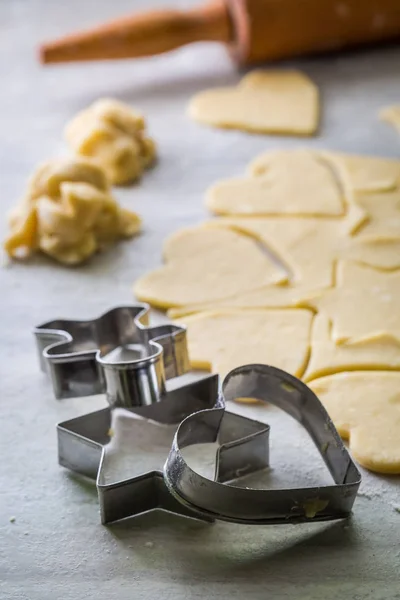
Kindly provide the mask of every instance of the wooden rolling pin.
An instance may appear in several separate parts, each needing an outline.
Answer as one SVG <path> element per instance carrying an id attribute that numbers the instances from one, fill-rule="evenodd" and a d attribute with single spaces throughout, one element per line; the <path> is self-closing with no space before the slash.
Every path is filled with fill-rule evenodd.
<path id="1" fill-rule="evenodd" d="M 400 38 L 400 0 L 215 0 L 203 6 L 186 11 L 178 10 L 157 10 L 125 17 L 89 30 L 70 35 L 58 40 L 44 44 L 40 49 L 41 61 L 46 63 L 141 57 L 164 53 L 193 42 L 207 41 L 222 42 L 228 45 L 236 61 L 240 64 L 247 64 L 299 55 L 336 50 L 346 47 L 392 39 Z"/>

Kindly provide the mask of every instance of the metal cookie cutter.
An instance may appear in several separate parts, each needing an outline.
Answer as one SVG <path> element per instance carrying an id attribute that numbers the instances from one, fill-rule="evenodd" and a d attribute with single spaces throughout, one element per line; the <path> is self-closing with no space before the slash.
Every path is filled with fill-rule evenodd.
<path id="1" fill-rule="evenodd" d="M 263 365 L 249 365 L 234 369 L 224 378 L 220 406 L 195 413 L 186 418 L 177 429 L 170 454 L 164 468 L 164 478 L 169 490 L 179 502 L 209 518 L 251 524 L 293 523 L 344 518 L 350 514 L 361 480 L 361 476 L 343 443 L 326 411 L 314 393 L 298 379 L 279 369 Z M 232 436 L 233 425 L 230 414 L 224 411 L 225 402 L 239 397 L 252 397 L 278 406 L 304 426 L 320 453 L 334 480 L 334 485 L 291 489 L 252 489 L 239 487 L 226 479 L 234 479 L 238 466 L 242 475 L 255 472 L 268 466 L 268 442 L 265 435 L 250 435 L 247 440 L 251 445 L 250 460 L 242 455 L 243 445 L 228 444 L 220 447 L 217 459 L 217 478 L 213 482 L 191 469 L 183 457 L 181 449 L 194 444 L 215 442 L 220 438 L 223 442 Z M 218 475 L 222 465 L 225 471 L 224 484 L 220 481 Z M 229 458 L 225 453 L 229 450 Z"/>
<path id="2" fill-rule="evenodd" d="M 62 398 L 91 395 L 106 392 L 108 401 L 111 406 L 131 406 L 151 404 L 158 401 L 166 391 L 165 381 L 183 374 L 190 370 L 186 344 L 186 332 L 184 328 L 170 324 L 148 327 L 148 317 L 149 307 L 145 303 L 136 305 L 116 307 L 93 320 L 53 320 L 40 325 L 34 329 L 42 370 L 50 374 L 56 398 Z"/>
<path id="3" fill-rule="evenodd" d="M 127 478 L 109 477 L 107 471 L 107 452 L 110 447 L 110 428 L 113 410 L 107 408 L 59 424 L 57 428 L 59 463 L 63 466 L 95 480 L 97 486 L 102 524 L 107 524 L 128 517 L 140 514 L 156 508 L 184 516 L 213 522 L 214 518 L 181 503 L 170 493 L 164 481 L 162 469 L 170 447 L 172 436 L 161 425 L 175 425 L 194 411 L 203 411 L 218 404 L 218 375 L 209 375 L 197 381 L 168 392 L 158 403 L 140 407 L 131 408 L 129 411 L 140 418 L 130 418 L 130 447 L 133 443 L 131 467 L 135 474 Z M 253 460 L 255 449 L 259 449 L 261 444 L 267 450 L 269 426 L 237 415 L 226 413 L 225 416 L 230 422 L 229 432 L 226 432 L 221 449 L 218 475 L 218 480 L 232 479 L 233 472 L 237 472 L 239 465 Z M 165 454 L 154 468 L 148 470 L 135 460 L 135 443 L 140 447 L 140 441 L 134 441 L 142 435 L 156 441 L 153 445 L 159 445 L 161 439 L 166 438 Z M 260 439 L 254 446 L 254 442 L 256 438 Z"/>

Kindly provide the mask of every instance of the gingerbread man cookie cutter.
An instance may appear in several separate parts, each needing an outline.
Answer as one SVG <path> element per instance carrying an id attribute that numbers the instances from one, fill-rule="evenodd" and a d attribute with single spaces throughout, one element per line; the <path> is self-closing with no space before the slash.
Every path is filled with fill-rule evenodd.
<path id="1" fill-rule="evenodd" d="M 109 405 L 129 407 L 156 403 L 164 393 L 166 380 L 182 375 L 190 369 L 186 343 L 186 332 L 184 328 L 170 324 L 165 324 L 152 327 L 148 327 L 148 317 L 149 307 L 145 303 L 136 305 L 115 307 L 93 320 L 72 320 L 58 319 L 46 322 L 38 326 L 34 330 L 42 370 L 50 375 L 56 399 L 106 393 Z"/>

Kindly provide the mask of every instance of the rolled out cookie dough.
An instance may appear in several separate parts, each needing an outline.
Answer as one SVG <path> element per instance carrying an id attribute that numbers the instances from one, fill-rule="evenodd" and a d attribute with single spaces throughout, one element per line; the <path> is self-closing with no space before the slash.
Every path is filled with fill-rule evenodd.
<path id="1" fill-rule="evenodd" d="M 400 373 L 386 372 L 352 372 L 332 375 L 311 382 L 310 386 L 325 406 L 342 437 L 349 440 L 350 450 L 357 461 L 366 468 L 379 473 L 400 474 Z"/>
<path id="2" fill-rule="evenodd" d="M 189 354 L 192 367 L 217 372 L 222 376 L 226 375 L 230 370 L 244 364 L 259 363 L 272 364 L 298 377 L 302 376 L 308 359 L 311 322 L 313 317 L 312 312 L 305 310 L 242 310 L 227 309 L 204 312 L 176 321 L 187 326 Z"/>
<path id="3" fill-rule="evenodd" d="M 206 124 L 218 127 L 239 129 L 257 133 L 269 133 L 303 135 L 313 135 L 317 129 L 319 116 L 318 89 L 308 76 L 300 72 L 291 70 L 285 71 L 263 71 L 259 70 L 246 75 L 236 87 L 217 88 L 201 92 L 192 98 L 189 107 L 189 115 L 194 119 Z"/>
<path id="4" fill-rule="evenodd" d="M 272 215 L 323 216 L 343 216 L 345 212 L 343 193 L 338 181 L 328 163 L 323 161 L 318 155 L 306 150 L 270 152 L 265 158 L 262 175 L 228 179 L 214 184 L 208 191 L 206 195 L 206 205 L 213 213 L 221 215 L 258 215 L 263 216 Z"/>
<path id="5" fill-rule="evenodd" d="M 205 227 L 195 227 L 178 232 L 167 240 L 164 246 L 164 266 L 145 275 L 135 283 L 134 291 L 138 299 L 164 309 L 176 306 L 201 302 L 216 301 L 235 296 L 243 290 L 251 290 L 273 282 L 282 282 L 286 280 L 286 274 L 276 266 L 269 256 L 260 249 L 255 241 L 232 230 L 222 231 Z"/>

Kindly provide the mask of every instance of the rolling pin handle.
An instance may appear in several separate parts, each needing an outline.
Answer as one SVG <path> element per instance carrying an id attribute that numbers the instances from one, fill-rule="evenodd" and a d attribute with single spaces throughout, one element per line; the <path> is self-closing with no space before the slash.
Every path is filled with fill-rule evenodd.
<path id="1" fill-rule="evenodd" d="M 59 62 L 99 60 L 104 59 L 119 59 L 150 56 L 170 51 L 193 42 L 206 41 L 229 42 L 232 34 L 230 20 L 225 2 L 221 0 L 215 0 L 205 5 L 188 11 L 176 10 L 157 10 L 118 19 L 90 30 L 76 33 L 42 45 L 39 52 L 41 62 L 45 64 Z"/>

